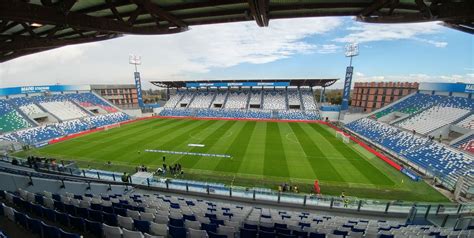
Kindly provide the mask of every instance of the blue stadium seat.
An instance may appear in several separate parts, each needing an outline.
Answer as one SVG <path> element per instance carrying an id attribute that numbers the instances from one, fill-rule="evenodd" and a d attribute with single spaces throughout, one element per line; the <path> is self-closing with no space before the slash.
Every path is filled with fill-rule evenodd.
<path id="1" fill-rule="evenodd" d="M 243 238 L 256 238 L 257 236 L 257 230 L 255 229 L 251 229 L 241 228 L 240 231 L 240 237 Z"/>
<path id="2" fill-rule="evenodd" d="M 68 215 L 70 223 L 71 226 L 76 229 L 80 231 L 86 231 L 86 223 L 84 218 Z"/>
<path id="3" fill-rule="evenodd" d="M 149 221 L 145 221 L 139 220 L 134 219 L 134 226 L 137 231 L 140 231 L 144 233 L 149 233 L 150 229 L 150 223 Z"/>
<path id="4" fill-rule="evenodd" d="M 58 228 L 54 226 L 49 225 L 43 222 L 41 222 L 42 229 L 43 233 L 42 232 L 43 236 L 41 237 L 46 238 L 61 238 L 61 234 Z"/>
<path id="5" fill-rule="evenodd" d="M 178 227 L 170 225 L 169 226 L 169 234 L 174 238 L 185 238 L 186 236 L 186 229 L 183 227 Z"/>

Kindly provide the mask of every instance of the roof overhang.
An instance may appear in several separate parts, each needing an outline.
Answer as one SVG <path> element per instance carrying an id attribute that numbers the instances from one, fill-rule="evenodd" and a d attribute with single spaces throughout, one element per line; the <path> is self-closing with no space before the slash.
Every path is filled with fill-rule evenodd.
<path id="1" fill-rule="evenodd" d="M 474 33 L 474 1 L 470 0 L 447 1 L 435 0 L 428 1 L 424 0 L 312 0 L 291 1 L 271 0 L 169 0 L 165 1 L 157 0 L 0 0 L 0 63 L 25 55 L 69 45 L 100 41 L 127 35 L 149 35 L 172 34 L 187 31 L 189 26 L 208 24 L 247 21 L 254 21 L 261 27 L 268 26 L 271 19 L 335 16 L 356 16 L 358 21 L 373 23 L 405 23 L 435 21 L 440 21 L 446 26 L 469 33 Z"/>
<path id="2" fill-rule="evenodd" d="M 159 87 L 166 88 L 185 88 L 189 86 L 194 88 L 219 87 L 253 87 L 276 86 L 280 85 L 296 87 L 300 86 L 319 87 L 327 87 L 332 85 L 339 79 L 335 78 L 320 79 L 314 78 L 303 78 L 297 79 L 291 78 L 293 79 L 239 79 L 217 80 L 188 80 L 166 81 L 151 81 L 151 83 Z"/>

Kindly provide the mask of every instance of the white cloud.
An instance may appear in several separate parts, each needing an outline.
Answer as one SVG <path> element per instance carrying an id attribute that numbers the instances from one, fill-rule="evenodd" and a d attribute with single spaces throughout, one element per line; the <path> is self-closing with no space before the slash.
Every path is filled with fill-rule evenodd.
<path id="1" fill-rule="evenodd" d="M 439 33 L 444 28 L 438 22 L 428 22 L 426 23 L 395 24 L 376 24 L 358 23 L 346 29 L 352 33 L 350 33 L 343 37 L 334 39 L 337 42 L 360 42 L 389 41 L 407 39 L 414 40 L 432 45 L 436 47 L 447 47 L 447 42 L 421 38 L 418 36 L 427 36 Z"/>
<path id="2" fill-rule="evenodd" d="M 0 77 L 2 84 L 11 86 L 18 85 L 46 84 L 60 82 L 64 84 L 115 83 L 131 83 L 132 67 L 128 65 L 128 54 L 133 53 L 142 56 L 143 62 L 139 70 L 143 72 L 142 78 L 146 80 L 155 80 L 180 79 L 185 78 L 187 74 L 208 72 L 211 68 L 225 68 L 245 63 L 256 64 L 263 64 L 291 57 L 296 54 L 304 54 L 317 53 L 326 54 L 336 52 L 340 48 L 334 44 L 323 44 L 307 43 L 306 38 L 315 35 L 325 34 L 339 27 L 342 23 L 342 18 L 307 18 L 305 19 L 279 20 L 272 20 L 268 28 L 260 28 L 253 22 L 207 25 L 194 27 L 188 32 L 173 35 L 153 36 L 129 36 L 104 42 L 87 45 L 72 46 L 28 56 L 13 60 L 0 65 Z"/>

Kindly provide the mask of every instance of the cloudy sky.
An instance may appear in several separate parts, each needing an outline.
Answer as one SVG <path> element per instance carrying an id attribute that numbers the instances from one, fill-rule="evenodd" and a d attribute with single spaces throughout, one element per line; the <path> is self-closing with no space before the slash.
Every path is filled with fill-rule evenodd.
<path id="1" fill-rule="evenodd" d="M 54 84 L 133 83 L 133 67 L 127 63 L 129 54 L 141 55 L 143 63 L 139 68 L 146 88 L 150 87 L 149 81 L 155 80 L 198 79 L 290 78 L 307 77 L 321 78 L 328 77 L 343 78 L 348 61 L 344 56 L 344 46 L 349 42 L 360 42 L 360 55 L 354 61 L 356 82 L 379 81 L 457 82 L 474 82 L 474 36 L 446 28 L 435 22 L 427 23 L 387 25 L 360 23 L 347 18 L 312 18 L 285 20 L 271 20 L 269 28 L 259 28 L 255 22 L 234 23 L 191 27 L 190 31 L 180 34 L 160 36 L 128 36 L 103 42 L 71 46 L 23 57 L 0 64 L 0 79 L 1 87 Z M 342 80 L 333 87 L 342 87 Z"/>

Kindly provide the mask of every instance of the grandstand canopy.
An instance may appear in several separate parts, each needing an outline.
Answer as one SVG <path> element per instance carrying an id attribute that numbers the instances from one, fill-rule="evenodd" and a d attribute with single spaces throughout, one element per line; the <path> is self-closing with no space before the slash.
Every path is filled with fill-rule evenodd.
<path id="1" fill-rule="evenodd" d="M 327 87 L 332 85 L 339 79 L 312 79 L 309 78 L 305 79 L 262 79 L 220 80 L 205 80 L 191 81 L 187 80 L 179 81 L 151 81 L 151 83 L 159 87 L 166 88 L 180 88 L 191 87 L 195 88 L 202 87 L 240 87 L 238 86 L 247 87 L 278 86 L 305 86 L 316 87 L 314 86 Z"/>
<path id="2" fill-rule="evenodd" d="M 352 0 L 194 0 L 0 0 L 0 63 L 17 57 L 67 45 L 106 40 L 128 34 L 143 35 L 153 35 L 179 33 L 188 30 L 190 26 L 208 24 L 245 21 L 255 21 L 261 27 L 268 26 L 270 19 L 333 16 L 357 16 L 357 20 L 372 23 L 399 23 L 433 21 L 442 21 L 446 26 L 474 34 L 474 1 L 470 0 Z"/>

